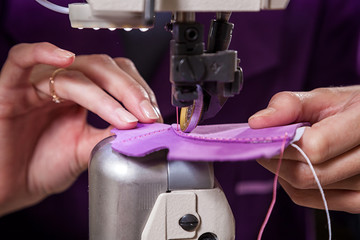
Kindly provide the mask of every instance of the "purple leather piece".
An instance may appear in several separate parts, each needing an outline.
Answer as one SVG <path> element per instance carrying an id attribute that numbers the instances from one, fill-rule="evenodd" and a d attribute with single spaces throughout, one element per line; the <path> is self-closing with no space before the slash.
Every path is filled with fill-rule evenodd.
<path id="1" fill-rule="evenodd" d="M 260 158 L 269 158 L 280 153 L 281 147 L 285 137 L 285 143 L 287 147 L 295 135 L 297 128 L 305 125 L 304 123 L 300 123 L 278 127 L 267 128 L 263 129 L 252 129 L 246 124 L 229 124 L 198 126 L 195 130 L 190 133 L 184 133 L 177 129 L 176 124 L 171 125 L 155 123 L 153 124 L 138 124 L 137 128 L 130 130 L 123 130 L 113 129 L 112 132 L 116 134 L 116 138 L 112 143 L 112 148 L 121 153 L 130 156 L 141 157 L 158 150 L 165 149 L 169 149 L 168 160 L 207 161 L 242 161 Z"/>

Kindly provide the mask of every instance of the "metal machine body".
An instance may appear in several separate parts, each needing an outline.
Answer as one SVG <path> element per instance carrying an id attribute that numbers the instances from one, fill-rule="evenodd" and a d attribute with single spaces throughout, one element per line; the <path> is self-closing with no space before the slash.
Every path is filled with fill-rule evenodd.
<path id="1" fill-rule="evenodd" d="M 159 151 L 140 158 L 135 158 L 122 155 L 111 149 L 111 142 L 115 137 L 109 137 L 101 142 L 94 148 L 89 168 L 90 239 L 145 240 L 168 240 L 172 239 L 207 240 L 235 240 L 235 225 L 232 213 L 225 196 L 215 180 L 212 165 L 205 162 L 192 162 L 174 161 L 168 162 L 166 159 L 167 151 Z"/>

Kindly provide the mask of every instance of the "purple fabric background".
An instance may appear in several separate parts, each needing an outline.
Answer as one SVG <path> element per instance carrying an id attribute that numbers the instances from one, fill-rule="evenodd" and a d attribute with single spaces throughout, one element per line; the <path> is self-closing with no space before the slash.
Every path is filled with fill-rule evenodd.
<path id="1" fill-rule="evenodd" d="M 265 107 L 273 94 L 285 90 L 309 90 L 319 87 L 359 84 L 360 64 L 359 32 L 360 0 L 291 0 L 288 9 L 284 11 L 268 11 L 257 13 L 234 13 L 231 19 L 235 24 L 232 42 L 230 48 L 238 51 L 244 73 L 245 85 L 240 95 L 228 101 L 217 117 L 205 123 L 234 123 L 247 122 L 247 118 L 256 111 Z M 10 47 L 15 43 L 48 41 L 78 54 L 104 53 L 113 56 L 126 56 L 133 60 L 141 73 L 155 92 L 166 123 L 175 123 L 175 111 L 170 102 L 169 64 L 168 45 L 170 34 L 164 32 L 162 26 L 140 35 L 135 32 L 79 30 L 70 28 L 67 16 L 55 13 L 43 8 L 34 1 L 16 0 L 0 0 L 0 62 L 4 61 Z M 67 192 L 50 197 L 34 207 L 0 218 L 1 239 L 21 239 L 25 238 L 44 239 L 88 239 L 88 215 L 87 176 L 85 172 Z M 245 195 L 237 192 L 236 187 L 255 182 L 267 186 L 273 175 L 253 161 L 215 163 L 215 173 L 225 192 L 235 215 L 237 240 L 252 240 L 256 237 L 271 200 L 271 190 L 266 194 L 249 193 Z M 262 239 L 291 239 L 295 240 L 314 239 L 313 216 L 309 209 L 295 206 L 280 187 L 278 194 L 278 200 Z M 344 215 L 343 219 L 333 226 L 343 226 L 337 239 L 360 239 L 356 232 L 349 231 L 349 226 L 355 225 L 356 216 Z M 199 19 L 207 25 L 212 14 L 199 14 Z M 91 115 L 91 121 L 94 125 L 104 127 L 105 123 Z M 53 2 L 64 5 L 68 2 L 80 2 L 75 0 L 53 0 Z M 323 230 L 326 221 L 322 221 L 319 226 Z M 336 214 L 332 214 L 332 220 L 336 221 Z M 336 238 L 336 227 L 333 234 Z"/>
<path id="2" fill-rule="evenodd" d="M 294 136 L 297 128 L 304 125 L 300 123 L 286 126 L 262 129 L 252 129 L 246 124 L 235 124 L 213 125 L 199 126 L 190 133 L 184 133 L 177 129 L 176 124 L 171 125 L 157 123 L 153 124 L 138 124 L 137 129 L 126 130 L 113 129 L 112 132 L 116 134 L 116 138 L 112 143 L 112 148 L 121 153 L 130 156 L 140 157 L 161 149 L 168 149 L 169 152 L 167 156 L 168 160 L 203 161 L 240 161 L 253 160 L 259 158 L 269 158 L 277 154 L 279 154 L 284 141 L 286 147 L 290 143 Z"/>

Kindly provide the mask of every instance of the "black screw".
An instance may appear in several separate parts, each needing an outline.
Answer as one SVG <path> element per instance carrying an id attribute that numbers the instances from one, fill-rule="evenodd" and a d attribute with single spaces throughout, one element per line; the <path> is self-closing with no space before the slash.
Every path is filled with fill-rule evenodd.
<path id="1" fill-rule="evenodd" d="M 217 236 L 215 234 L 208 232 L 203 234 L 197 239 L 200 240 L 218 240 Z"/>
<path id="2" fill-rule="evenodd" d="M 197 227 L 199 222 L 197 218 L 193 215 L 191 214 L 187 214 L 182 217 L 181 217 L 179 221 L 179 225 L 186 231 L 194 231 Z"/>
<path id="3" fill-rule="evenodd" d="M 186 28 L 185 34 L 185 38 L 189 41 L 196 41 L 198 39 L 199 35 L 197 29 L 193 28 L 188 28 L 187 30 Z"/>

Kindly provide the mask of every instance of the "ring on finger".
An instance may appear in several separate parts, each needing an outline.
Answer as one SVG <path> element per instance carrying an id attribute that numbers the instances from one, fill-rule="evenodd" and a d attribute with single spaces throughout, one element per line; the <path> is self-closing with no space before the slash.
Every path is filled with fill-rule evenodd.
<path id="1" fill-rule="evenodd" d="M 55 79 L 58 73 L 62 71 L 63 71 L 67 70 L 63 68 L 60 68 L 56 70 L 52 73 L 52 75 L 49 79 L 49 91 L 52 98 L 52 101 L 56 103 L 61 103 L 63 100 L 57 94 L 55 90 Z"/>

